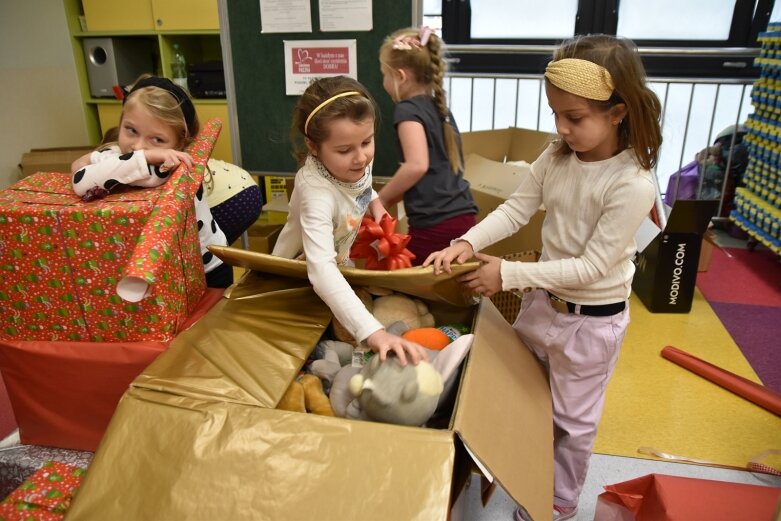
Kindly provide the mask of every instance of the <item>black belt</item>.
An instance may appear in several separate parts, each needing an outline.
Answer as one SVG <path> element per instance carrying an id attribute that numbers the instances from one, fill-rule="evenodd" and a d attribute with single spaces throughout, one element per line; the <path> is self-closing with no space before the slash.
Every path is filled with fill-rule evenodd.
<path id="1" fill-rule="evenodd" d="M 552 307 L 557 311 L 563 313 L 571 313 L 589 316 L 611 316 L 622 312 L 626 307 L 626 301 L 601 305 L 580 305 L 566 301 L 546 291 L 548 295 Z"/>

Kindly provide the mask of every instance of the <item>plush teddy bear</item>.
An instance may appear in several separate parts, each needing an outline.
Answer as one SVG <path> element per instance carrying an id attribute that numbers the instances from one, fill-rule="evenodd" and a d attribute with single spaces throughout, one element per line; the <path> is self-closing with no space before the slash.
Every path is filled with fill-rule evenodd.
<path id="1" fill-rule="evenodd" d="M 380 361 L 380 357 L 375 355 L 349 382 L 350 390 L 360 405 L 360 410 L 368 419 L 388 423 L 417 426 L 423 425 L 433 414 L 437 408 L 439 397 L 443 390 L 443 381 L 439 372 L 429 362 L 421 361 L 416 365 L 410 364 L 403 366 L 395 356 L 388 357 L 385 361 Z"/>
<path id="2" fill-rule="evenodd" d="M 401 321 L 411 329 L 426 327 L 434 327 L 435 323 L 434 317 L 429 311 L 425 303 L 418 299 L 414 299 L 406 295 L 399 293 L 392 293 L 394 294 L 379 297 L 374 299 L 372 313 L 377 320 L 386 328 L 396 322 Z"/>
<path id="3" fill-rule="evenodd" d="M 324 392 L 320 378 L 312 374 L 305 374 L 293 380 L 278 404 L 277 409 L 303 413 L 308 412 L 321 415 L 330 416 L 335 416 L 328 397 Z"/>

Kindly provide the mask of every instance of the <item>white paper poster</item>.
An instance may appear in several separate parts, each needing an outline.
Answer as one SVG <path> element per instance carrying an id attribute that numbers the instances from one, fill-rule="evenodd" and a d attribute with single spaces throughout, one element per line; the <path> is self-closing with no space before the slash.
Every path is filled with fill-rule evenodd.
<path id="1" fill-rule="evenodd" d="M 315 78 L 345 75 L 357 80 L 356 40 L 298 40 L 294 41 L 284 41 L 286 95 L 301 95 L 311 82 Z"/>
<path id="2" fill-rule="evenodd" d="M 260 0 L 261 28 L 261 33 L 309 32 L 312 32 L 310 0 Z"/>
<path id="3" fill-rule="evenodd" d="M 325 32 L 330 31 L 370 31 L 373 27 L 373 21 L 372 0 L 319 0 L 320 26 L 320 30 Z"/>

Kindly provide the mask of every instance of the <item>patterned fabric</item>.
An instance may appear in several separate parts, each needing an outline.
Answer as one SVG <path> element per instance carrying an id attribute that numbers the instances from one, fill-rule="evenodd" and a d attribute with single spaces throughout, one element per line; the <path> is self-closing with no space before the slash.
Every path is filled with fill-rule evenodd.
<path id="1" fill-rule="evenodd" d="M 82 483 L 85 469 L 55 461 L 48 461 L 19 487 L 0 503 L 0 521 L 23 520 L 58 520 L 63 518 L 65 513 L 69 507 L 74 493 Z"/>
<path id="2" fill-rule="evenodd" d="M 23 483 L 27 479 L 48 462 L 55 461 L 75 467 L 84 468 L 88 467 L 95 453 L 84 451 L 79 451 L 33 445 L 18 445 L 6 449 L 0 452 L 0 497 L 4 498 Z"/>
<path id="3" fill-rule="evenodd" d="M 262 210 L 263 202 L 259 186 L 248 172 L 235 165 L 214 159 L 208 159 L 208 170 L 205 176 L 204 184 L 206 195 L 213 217 L 225 234 L 228 246 L 236 241 L 258 218 Z"/>

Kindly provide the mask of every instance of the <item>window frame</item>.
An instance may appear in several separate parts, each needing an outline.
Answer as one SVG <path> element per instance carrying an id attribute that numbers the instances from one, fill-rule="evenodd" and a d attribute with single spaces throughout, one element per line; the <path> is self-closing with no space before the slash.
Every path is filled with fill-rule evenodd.
<path id="1" fill-rule="evenodd" d="M 759 68 L 754 65 L 754 58 L 759 55 L 760 47 L 757 37 L 767 27 L 775 0 L 736 0 L 729 35 L 726 40 L 635 40 L 649 76 L 662 77 L 742 78 L 759 76 Z M 541 73 L 560 40 L 542 39 L 470 38 L 471 0 L 442 0 L 442 38 L 447 43 L 451 71 L 468 73 Z M 618 24 L 619 0 L 578 0 L 575 34 L 603 33 L 615 35 Z"/>

